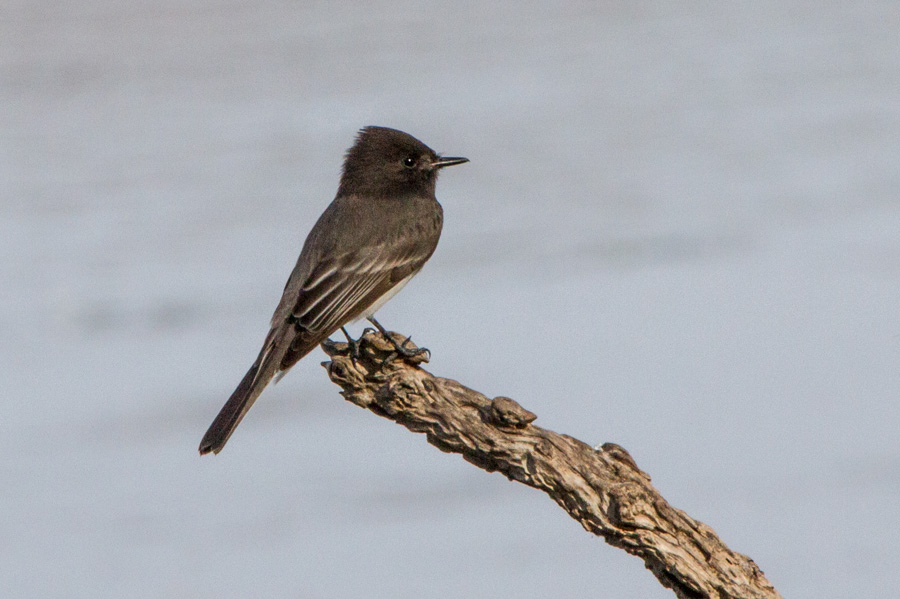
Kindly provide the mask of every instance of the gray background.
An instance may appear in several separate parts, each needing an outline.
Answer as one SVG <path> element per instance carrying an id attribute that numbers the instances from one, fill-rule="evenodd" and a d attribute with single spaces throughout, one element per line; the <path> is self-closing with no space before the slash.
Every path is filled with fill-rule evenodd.
<path id="1" fill-rule="evenodd" d="M 5 597 L 671 597 L 636 559 L 591 537 L 542 494 L 484 472 L 343 401 L 320 368 L 319 349 L 262 397 L 221 455 L 201 459 L 195 451 L 201 435 L 253 359 L 307 230 L 334 195 L 343 153 L 361 125 L 380 124 L 407 130 L 441 152 L 470 157 L 470 164 L 445 171 L 437 190 L 447 216 L 441 247 L 420 276 L 380 312 L 381 321 L 433 350 L 432 370 L 492 395 L 509 395 L 539 415 L 539 424 L 595 444 L 611 440 L 627 447 L 671 503 L 712 526 L 730 547 L 753 557 L 785 597 L 893 597 L 900 582 L 900 441 L 900 311 L 900 150 L 900 4 L 893 2 L 553 3 L 382 2 L 378 3 L 70 2 L 5 1 L 0 22 L 0 371 L 0 586 Z"/>

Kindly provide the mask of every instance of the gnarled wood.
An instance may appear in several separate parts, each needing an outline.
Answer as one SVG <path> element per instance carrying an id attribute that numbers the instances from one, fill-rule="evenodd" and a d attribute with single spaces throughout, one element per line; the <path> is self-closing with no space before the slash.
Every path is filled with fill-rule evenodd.
<path id="1" fill-rule="evenodd" d="M 376 333 L 368 333 L 359 341 L 358 354 L 354 358 L 345 343 L 327 343 L 322 346 L 332 359 L 324 364 L 332 381 L 339 385 L 346 399 L 417 432 L 425 433 L 429 442 L 445 452 L 459 453 L 469 462 L 488 471 L 498 471 L 514 480 L 544 491 L 586 529 L 641 559 L 664 586 L 673 589 L 678 597 L 687 599 L 708 598 L 773 599 L 781 597 L 750 558 L 729 550 L 711 528 L 669 505 L 651 484 L 650 477 L 639 468 L 625 449 L 610 442 L 596 449 L 580 441 L 533 425 L 536 416 L 509 398 L 498 397 L 493 400 L 450 379 L 436 377 L 418 366 L 425 357 L 400 360 L 387 340 Z"/>

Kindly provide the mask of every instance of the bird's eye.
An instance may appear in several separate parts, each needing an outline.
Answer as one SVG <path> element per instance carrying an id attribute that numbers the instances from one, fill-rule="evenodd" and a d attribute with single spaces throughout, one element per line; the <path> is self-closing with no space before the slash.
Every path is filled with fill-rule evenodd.
<path id="1" fill-rule="evenodd" d="M 404 158 L 402 162 L 405 167 L 408 168 L 412 168 L 416 166 L 417 161 L 415 157 L 411 156 Z"/>

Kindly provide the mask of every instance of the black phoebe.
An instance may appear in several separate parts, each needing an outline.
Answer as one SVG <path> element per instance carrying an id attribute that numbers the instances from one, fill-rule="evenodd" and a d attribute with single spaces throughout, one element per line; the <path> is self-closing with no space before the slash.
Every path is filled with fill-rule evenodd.
<path id="1" fill-rule="evenodd" d="M 309 233 L 271 321 L 271 328 L 256 360 L 211 425 L 200 444 L 199 453 L 219 452 L 250 407 L 272 379 L 278 380 L 298 361 L 345 324 L 365 316 L 384 334 L 384 329 L 371 316 L 419 271 L 435 250 L 441 233 L 443 214 L 435 195 L 437 172 L 443 167 L 467 162 L 467 158 L 443 158 L 414 137 L 394 129 L 370 126 L 362 129 L 346 156 L 337 195 Z M 399 353 L 405 349 L 395 344 Z"/>

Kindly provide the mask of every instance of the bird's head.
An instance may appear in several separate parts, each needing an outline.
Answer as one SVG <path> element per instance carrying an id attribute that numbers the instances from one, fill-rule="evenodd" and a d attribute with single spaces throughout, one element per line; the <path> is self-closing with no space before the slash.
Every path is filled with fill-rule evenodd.
<path id="1" fill-rule="evenodd" d="M 422 142 L 408 134 L 398 130 L 384 127 L 370 126 L 360 130 L 355 142 L 346 155 L 339 191 L 342 194 L 354 194 L 384 197 L 420 194 L 434 195 L 437 172 L 444 167 L 469 162 L 465 157 L 441 157 Z"/>

